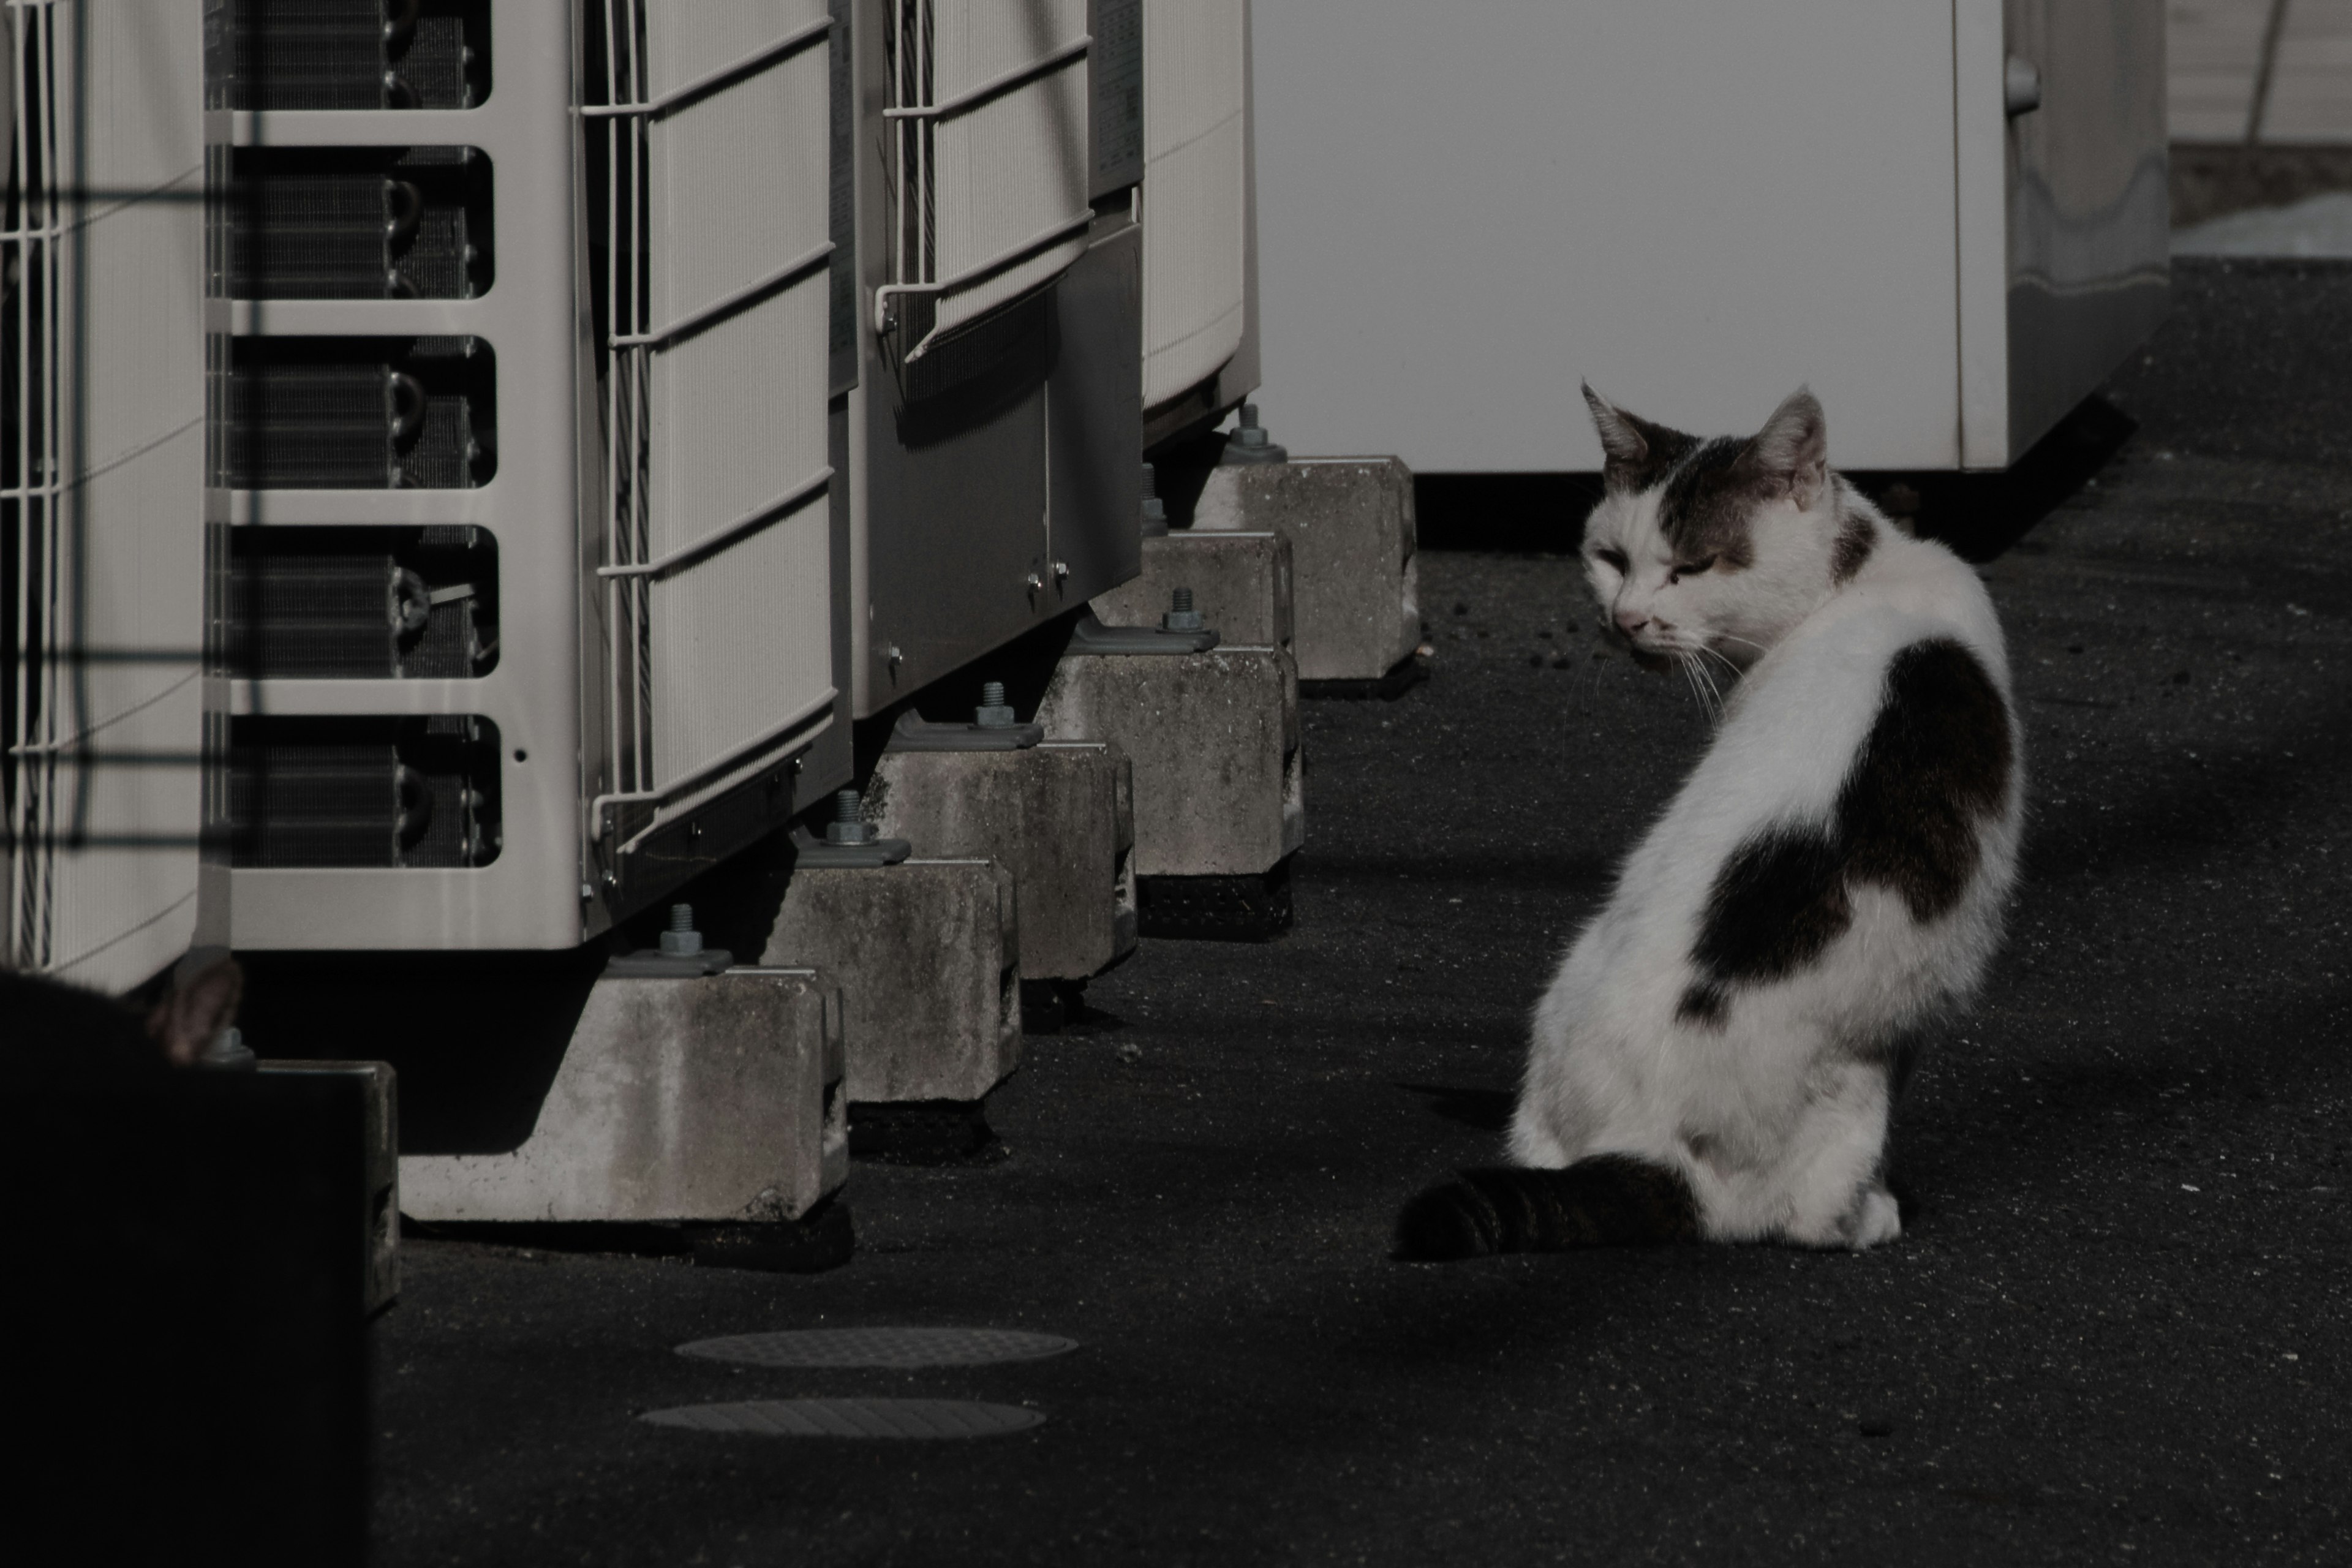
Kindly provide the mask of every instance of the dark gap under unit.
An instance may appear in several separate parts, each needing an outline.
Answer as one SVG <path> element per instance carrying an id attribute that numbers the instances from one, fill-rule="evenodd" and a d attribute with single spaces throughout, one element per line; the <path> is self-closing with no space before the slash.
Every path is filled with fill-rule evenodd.
<path id="1" fill-rule="evenodd" d="M 314 110 L 471 109 L 487 100 L 491 88 L 491 41 L 488 0 L 237 0 L 233 9 L 232 73 L 226 89 L 229 108 L 251 110 Z"/>
<path id="2" fill-rule="evenodd" d="M 332 717 L 249 715 L 232 720 L 230 741 L 231 859 L 240 868 L 457 868 L 483 867 L 496 859 L 501 847 L 499 731 L 492 721 L 474 715 Z"/>
<path id="3" fill-rule="evenodd" d="M 237 148 L 234 153 L 231 198 L 224 208 L 228 228 L 226 295 L 238 299 L 472 299 L 490 289 L 494 266 L 491 160 L 471 146 L 429 146 L 410 148 Z"/>
<path id="4" fill-rule="evenodd" d="M 284 336 L 236 338 L 233 356 L 223 483 L 234 489 L 464 489 L 486 484 L 495 472 L 495 356 L 485 342 L 472 337 L 339 338 Z"/>
<path id="5" fill-rule="evenodd" d="M 469 679 L 488 674 L 498 659 L 498 554 L 493 535 L 475 526 L 331 527 L 268 525 L 232 529 L 227 668 L 240 679 Z"/>

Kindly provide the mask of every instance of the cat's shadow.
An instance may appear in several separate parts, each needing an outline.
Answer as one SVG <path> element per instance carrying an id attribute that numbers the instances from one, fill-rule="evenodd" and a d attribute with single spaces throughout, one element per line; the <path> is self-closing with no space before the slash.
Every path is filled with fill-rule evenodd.
<path id="1" fill-rule="evenodd" d="M 1516 1090 L 1397 1082 L 1396 1088 L 1422 1097 L 1430 1110 L 1446 1120 L 1484 1131 L 1499 1132 L 1507 1130 L 1518 1097 Z"/>

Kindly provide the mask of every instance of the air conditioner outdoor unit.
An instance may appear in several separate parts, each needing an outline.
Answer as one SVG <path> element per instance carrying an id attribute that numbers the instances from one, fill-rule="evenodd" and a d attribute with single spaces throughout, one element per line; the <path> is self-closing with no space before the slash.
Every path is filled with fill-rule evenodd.
<path id="1" fill-rule="evenodd" d="M 1259 385 L 1250 0 L 1144 0 L 1143 386 L 1146 447 L 1159 447 L 1212 424 Z"/>
<path id="2" fill-rule="evenodd" d="M 1141 233 L 1134 218 L 1134 189 L 1142 178 L 1142 28 L 1136 0 L 843 0 L 854 43 L 855 205 L 860 279 L 854 325 L 855 384 L 845 388 L 841 452 L 852 475 L 851 671 L 854 712 L 879 713 L 943 676 L 1136 574 L 1139 568 Z"/>
<path id="3" fill-rule="evenodd" d="M 834 300 L 848 258 L 834 209 L 844 145 L 831 107 L 847 30 L 822 0 L 227 0 L 213 8 L 213 511 L 229 523 L 226 628 L 236 945 L 248 950 L 570 948 L 777 826 L 848 776 L 847 689 L 834 610 L 846 590 L 845 518 L 827 435 Z"/>
<path id="4" fill-rule="evenodd" d="M 1891 5 L 1880 0 L 1499 0 L 1475 12 L 1433 0 L 1282 0 L 1255 14 L 1265 288 L 1276 321 L 1265 352 L 1284 396 L 1282 438 L 1296 452 L 1395 452 L 1417 470 L 1597 469 L 1601 457 L 1577 391 L 1582 379 L 1625 405 L 1693 430 L 1749 430 L 1798 384 L 1809 383 L 1826 406 L 1832 460 L 1854 468 L 1997 468 L 2012 462 L 2112 372 L 2164 315 L 2168 289 L 2164 6 L 2158 0 L 1956 0 Z"/>
<path id="5" fill-rule="evenodd" d="M 0 217 L 0 965 L 45 971 L 115 992 L 146 981 L 193 943 L 226 941 L 227 879 L 216 834 L 223 694 L 205 669 L 206 606 L 224 561 L 205 525 L 205 126 L 199 74 L 207 13 L 181 0 L 37 0 L 0 10 L 0 136 L 6 202 Z"/>

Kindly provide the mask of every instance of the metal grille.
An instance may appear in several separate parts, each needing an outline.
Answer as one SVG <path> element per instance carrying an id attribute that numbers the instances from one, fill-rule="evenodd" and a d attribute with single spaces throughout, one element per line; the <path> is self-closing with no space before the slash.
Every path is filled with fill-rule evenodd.
<path id="1" fill-rule="evenodd" d="M 894 0 L 887 44 L 891 140 L 892 281 L 876 292 L 876 330 L 896 340 L 904 363 L 921 360 L 940 339 L 1050 283 L 1082 255 L 1092 219 L 1089 199 L 1087 54 L 1087 0 L 971 0 L 941 8 L 932 0 Z"/>
<path id="2" fill-rule="evenodd" d="M 487 866 L 499 853 L 498 741 L 496 727 L 475 716 L 444 715 L 423 719 L 248 717 L 232 723 L 229 778 L 233 864 L 239 868 L 446 868 Z"/>
<path id="3" fill-rule="evenodd" d="M 492 456 L 487 438 L 495 405 L 494 369 L 488 350 L 471 339 L 368 340 L 364 339 L 247 338 L 237 341 L 229 391 L 225 484 L 237 489 L 465 489 L 488 481 Z"/>
<path id="4" fill-rule="evenodd" d="M 59 784 L 72 782 L 64 762 L 72 739 L 63 531 L 60 526 L 61 468 L 59 292 L 63 212 L 57 183 L 56 21 L 51 5 L 13 7 L 8 16 L 16 114 L 10 128 L 12 192 L 0 252 L 10 286 L 0 329 L 0 424 L 10 438 L 0 448 L 0 500 L 12 548 L 7 552 L 8 669 L 1 729 L 10 742 L 6 772 L 13 961 L 31 968 L 51 963 L 58 889 L 58 833 L 70 805 Z"/>
<path id="5" fill-rule="evenodd" d="M 592 805 L 591 834 L 640 835 L 671 807 L 809 739 L 831 710 L 826 433 L 831 191 L 827 41 L 834 26 L 823 0 L 610 0 L 604 12 L 607 101 L 583 111 L 605 141 L 607 473 L 604 583 L 609 685 L 608 788 Z M 739 155 L 744 145 L 772 150 L 757 161 Z"/>
<path id="6" fill-rule="evenodd" d="M 175 0 L 63 6 L 36 0 L 0 7 L 0 158 L 6 164 L 0 222 L 0 960 L 117 989 L 147 978 L 194 933 L 206 763 L 201 642 L 206 578 L 203 508 L 202 41 L 205 14 Z"/>
<path id="7" fill-rule="evenodd" d="M 489 285 L 489 162 L 470 147 L 440 147 L 409 151 L 240 149 L 236 155 L 234 192 L 226 205 L 229 250 L 227 295 L 239 299 L 473 298 Z"/>
<path id="8" fill-rule="evenodd" d="M 245 679 L 467 679 L 487 674 L 497 659 L 496 553 L 485 531 L 468 526 L 397 529 L 271 527 L 236 528 L 233 546 L 226 659 L 228 669 Z"/>
<path id="9" fill-rule="evenodd" d="M 228 98 L 235 109 L 262 110 L 310 110 L 464 109 L 481 101 L 487 85 L 488 30 L 483 4 L 429 4 L 422 0 L 236 0 L 233 74 Z"/>

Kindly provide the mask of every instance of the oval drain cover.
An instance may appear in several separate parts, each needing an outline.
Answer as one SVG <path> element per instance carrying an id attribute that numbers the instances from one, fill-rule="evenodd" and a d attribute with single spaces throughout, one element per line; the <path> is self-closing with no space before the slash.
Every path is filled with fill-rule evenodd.
<path id="1" fill-rule="evenodd" d="M 876 1327 L 765 1332 L 697 1341 L 678 1347 L 678 1354 L 768 1367 L 868 1367 L 905 1368 L 981 1364 L 1043 1359 L 1076 1349 L 1078 1342 L 1058 1335 L 1025 1331 L 965 1328 Z"/>
<path id="2" fill-rule="evenodd" d="M 653 1424 L 707 1432 L 763 1436 L 901 1439 L 969 1438 L 1008 1434 L 1037 1426 L 1045 1419 L 1042 1413 L 1024 1407 L 968 1401 L 931 1399 L 850 1398 L 769 1400 L 698 1405 L 648 1412 L 641 1419 Z"/>

